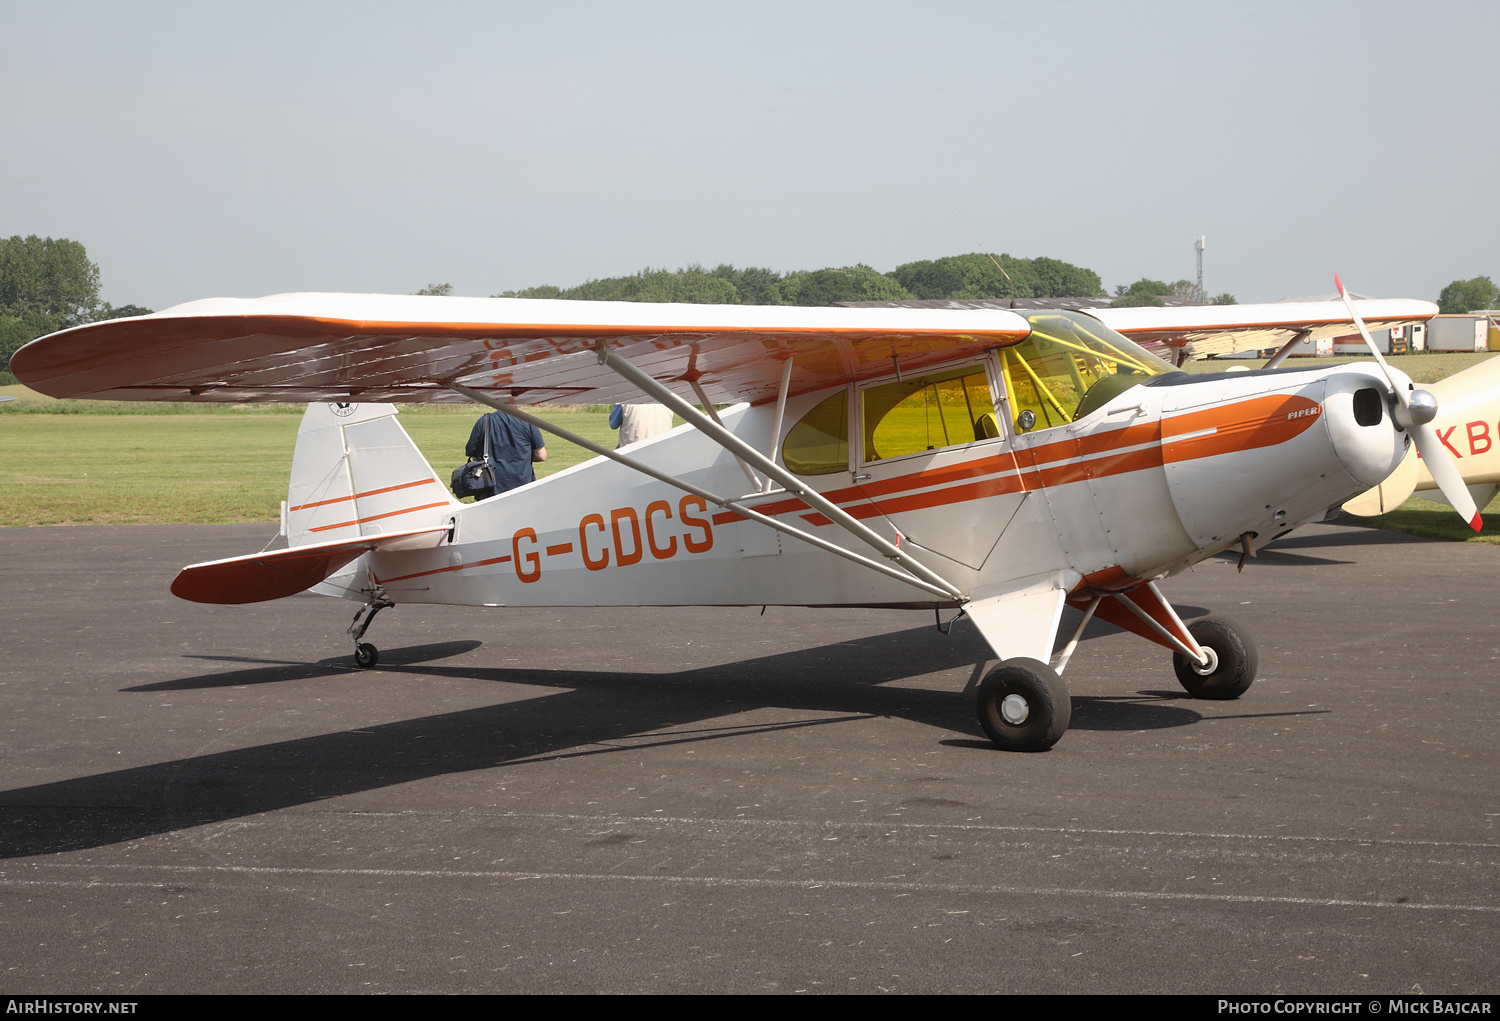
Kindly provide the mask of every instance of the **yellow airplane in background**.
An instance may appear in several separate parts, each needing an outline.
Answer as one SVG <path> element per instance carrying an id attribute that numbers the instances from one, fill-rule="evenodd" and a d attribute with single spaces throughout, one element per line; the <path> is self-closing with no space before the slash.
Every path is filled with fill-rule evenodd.
<path id="1" fill-rule="evenodd" d="M 1483 509 L 1500 489 L 1500 354 L 1427 387 L 1437 400 L 1439 411 L 1433 424 L 1438 437 L 1456 465 L 1477 507 Z M 1355 515 L 1372 516 L 1395 510 L 1414 494 L 1438 502 L 1448 503 L 1414 446 L 1390 477 L 1376 487 L 1344 504 L 1344 509 Z"/>

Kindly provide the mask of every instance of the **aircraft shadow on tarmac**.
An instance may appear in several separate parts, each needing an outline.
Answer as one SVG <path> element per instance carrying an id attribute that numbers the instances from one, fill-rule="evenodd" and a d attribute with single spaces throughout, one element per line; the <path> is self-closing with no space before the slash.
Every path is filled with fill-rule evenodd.
<path id="1" fill-rule="evenodd" d="M 1340 527 L 1296 534 L 1272 541 L 1256 552 L 1255 558 L 1245 561 L 1247 570 L 1256 564 L 1283 566 L 1324 566 L 1353 564 L 1357 561 L 1309 555 L 1295 550 L 1316 550 L 1330 553 L 1366 546 L 1383 546 L 1433 543 L 1443 541 L 1384 529 L 1361 521 L 1353 521 L 1346 514 L 1335 523 Z M 1231 549 L 1215 556 L 1218 561 L 1237 563 L 1242 553 L 1237 549 Z"/>
<path id="2" fill-rule="evenodd" d="M 1255 565 L 1278 566 L 1335 566 L 1353 564 L 1357 561 L 1326 558 L 1291 552 L 1278 548 L 1257 551 L 1254 559 L 1247 560 L 1245 567 L 1252 570 Z M 1218 554 L 1215 559 L 1229 563 L 1237 563 L 1242 555 L 1237 550 Z"/>
<path id="3" fill-rule="evenodd" d="M 452 642 L 383 651 L 380 671 L 566 689 L 502 704 L 192 757 L 0 792 L 0 859 L 96 847 L 438 776 L 549 759 L 630 752 L 654 745 L 701 742 L 784 729 L 836 725 L 882 717 L 904 718 L 963 736 L 944 743 L 993 751 L 975 723 L 970 692 L 984 671 L 988 649 L 971 627 L 944 638 L 930 627 L 672 673 L 645 673 L 436 665 L 433 661 L 473 651 L 479 642 Z M 1148 730 L 1191 725 L 1205 717 L 1175 702 L 1188 701 L 1183 693 L 1150 691 L 1127 697 L 1073 697 L 1074 730 Z M 125 690 L 142 692 L 298 681 L 351 672 L 343 658 L 312 664 L 230 659 L 254 666 Z M 965 693 L 886 684 L 937 671 L 973 667 Z M 723 719 L 767 709 L 820 714 L 816 718 L 746 722 Z M 1115 631 L 1099 621 L 1088 629 L 1087 640 Z"/>

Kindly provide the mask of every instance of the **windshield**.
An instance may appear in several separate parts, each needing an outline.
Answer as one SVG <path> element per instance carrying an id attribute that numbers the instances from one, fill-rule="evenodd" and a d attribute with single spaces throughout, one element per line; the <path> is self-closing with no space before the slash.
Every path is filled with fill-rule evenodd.
<path id="1" fill-rule="evenodd" d="M 1027 340 L 999 352 L 1010 397 L 1011 411 L 1018 432 L 1060 425 L 1082 418 L 1127 389 L 1150 378 L 1178 371 L 1172 366 L 1089 316 L 1064 310 L 1024 313 L 1033 328 Z"/>

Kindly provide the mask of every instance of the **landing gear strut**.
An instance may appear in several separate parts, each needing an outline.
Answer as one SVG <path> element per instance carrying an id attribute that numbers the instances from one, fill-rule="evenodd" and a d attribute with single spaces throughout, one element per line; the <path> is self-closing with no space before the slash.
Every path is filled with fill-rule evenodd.
<path id="1" fill-rule="evenodd" d="M 370 594 L 370 600 L 356 613 L 347 633 L 351 635 L 355 644 L 354 658 L 356 666 L 363 669 L 373 668 L 378 662 L 378 650 L 373 644 L 360 642 L 377 613 L 381 610 L 396 605 L 385 594 L 382 588 L 377 587 Z"/>

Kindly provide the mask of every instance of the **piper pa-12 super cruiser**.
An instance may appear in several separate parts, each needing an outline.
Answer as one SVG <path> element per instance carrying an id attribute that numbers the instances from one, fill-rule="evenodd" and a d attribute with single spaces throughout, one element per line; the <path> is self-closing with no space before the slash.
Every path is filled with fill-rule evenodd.
<path id="1" fill-rule="evenodd" d="M 1428 319 L 1437 309 L 1420 301 L 1353 301 L 1334 302 L 1099 311 L 725 306 L 335 294 L 201 300 L 147 316 L 85 325 L 36 340 L 16 353 L 10 368 L 23 383 L 50 396 L 119 400 L 310 402 L 296 440 L 284 525 L 287 548 L 185 567 L 171 589 L 186 600 L 238 604 L 311 591 L 363 603 L 350 630 L 361 667 L 379 658 L 364 634 L 379 610 L 404 603 L 510 606 L 878 606 L 963 611 L 1001 661 L 978 685 L 978 719 L 996 746 L 1024 751 L 1050 748 L 1068 728 L 1071 701 L 1061 674 L 1095 615 L 1167 648 L 1182 687 L 1197 698 L 1234 699 L 1246 691 L 1258 670 L 1254 642 L 1233 620 L 1213 615 L 1186 625 L 1159 587 L 1171 575 L 1226 550 L 1252 551 L 1386 480 L 1414 443 L 1445 496 L 1477 528 L 1478 511 L 1431 426 L 1437 404 L 1369 345 L 1376 363 L 1189 375 L 1155 353 L 1226 336 L 1245 346 L 1317 336 Z M 405 402 L 478 402 L 594 451 L 599 457 L 476 504 L 456 500 L 400 426 L 396 406 Z M 669 406 L 686 424 L 620 450 L 607 449 L 527 413 L 526 406 L 648 400 Z M 1067 605 L 1083 611 L 1069 638 L 1054 651 Z"/>

